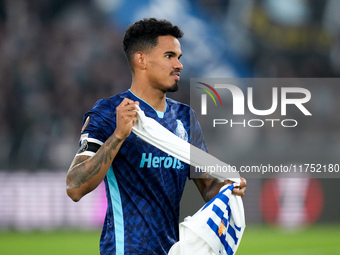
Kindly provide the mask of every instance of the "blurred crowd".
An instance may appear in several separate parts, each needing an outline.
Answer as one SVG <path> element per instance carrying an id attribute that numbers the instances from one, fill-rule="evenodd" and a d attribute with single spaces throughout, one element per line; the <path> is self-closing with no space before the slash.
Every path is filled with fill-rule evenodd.
<path id="1" fill-rule="evenodd" d="M 34 1 L 18 0 L 0 0 L 0 169 L 59 169 L 69 165 L 76 151 L 83 114 L 90 109 L 97 100 L 126 90 L 131 83 L 130 71 L 121 48 L 122 31 L 111 22 L 100 10 L 95 3 L 100 0 L 38 0 Z M 314 15 L 310 19 L 317 20 L 306 30 L 288 30 L 289 25 L 281 23 L 272 16 L 277 7 L 268 1 L 212 1 L 196 0 L 196 4 L 202 5 L 207 12 L 219 14 L 214 17 L 220 24 L 224 24 L 222 32 L 232 40 L 231 48 L 247 61 L 255 76 L 262 77 L 339 77 L 340 71 L 339 34 L 323 28 L 320 24 L 325 23 L 322 15 L 317 16 L 317 11 L 326 10 L 331 13 L 331 7 L 314 5 L 317 1 L 310 1 Z M 286 33 L 290 40 L 280 37 L 277 31 Z M 300 32 L 314 42 L 299 38 Z M 302 21 L 296 20 L 297 24 L 305 24 L 306 20 Z M 252 2 L 251 6 L 243 4 Z"/>
<path id="2" fill-rule="evenodd" d="M 254 76 L 265 77 L 339 77 L 340 73 L 340 19 L 338 14 L 340 6 L 339 0 L 328 0 L 324 1 L 312 0 L 288 0 L 284 1 L 266 0 L 251 0 L 249 1 L 229 1 L 227 15 L 223 18 L 225 31 L 233 37 L 232 44 L 233 49 L 246 58 L 254 72 Z"/>
<path id="3" fill-rule="evenodd" d="M 53 1 L 41 1 L 41 4 L 30 4 L 29 1 L 9 0 L 2 2 L 2 8 L 3 12 L 0 24 L 0 121 L 0 168 L 35 168 L 64 166 L 76 152 L 71 150 L 77 145 L 77 140 L 82 124 L 82 115 L 92 107 L 96 100 L 109 96 L 127 89 L 130 82 L 130 76 L 126 61 L 121 48 L 121 35 L 107 22 L 102 17 L 89 1 L 65 1 L 65 7 L 61 3 L 53 5 Z M 50 16 L 46 17 L 47 12 Z"/>

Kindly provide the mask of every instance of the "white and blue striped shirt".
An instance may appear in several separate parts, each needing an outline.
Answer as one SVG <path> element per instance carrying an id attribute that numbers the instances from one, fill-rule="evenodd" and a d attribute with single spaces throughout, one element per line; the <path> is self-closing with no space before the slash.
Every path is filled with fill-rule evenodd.
<path id="1" fill-rule="evenodd" d="M 180 225 L 180 241 L 173 246 L 168 254 L 173 255 L 195 254 L 196 255 L 214 255 L 212 254 L 232 255 L 236 253 L 242 237 L 245 227 L 245 220 L 243 204 L 241 197 L 231 194 L 235 184 L 222 187 L 220 192 L 211 200 L 205 205 L 195 214 L 186 218 Z"/>

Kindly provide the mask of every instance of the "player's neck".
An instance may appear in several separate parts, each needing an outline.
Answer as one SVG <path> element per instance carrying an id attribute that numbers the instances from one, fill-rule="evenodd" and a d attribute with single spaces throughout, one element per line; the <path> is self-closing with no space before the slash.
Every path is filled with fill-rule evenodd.
<path id="1" fill-rule="evenodd" d="M 150 105 L 157 111 L 165 112 L 166 104 L 166 94 L 163 92 L 159 90 L 154 89 L 150 87 L 148 87 L 142 86 L 135 82 L 133 82 L 130 89 L 132 93 L 133 93 L 138 97 L 149 104 Z"/>

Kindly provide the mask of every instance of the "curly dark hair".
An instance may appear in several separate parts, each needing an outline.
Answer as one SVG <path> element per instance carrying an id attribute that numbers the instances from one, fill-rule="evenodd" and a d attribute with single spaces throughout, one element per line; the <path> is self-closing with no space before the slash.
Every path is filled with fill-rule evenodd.
<path id="1" fill-rule="evenodd" d="M 132 57 L 135 53 L 139 51 L 143 51 L 151 49 L 157 45 L 159 36 L 164 36 L 169 35 L 174 37 L 178 39 L 182 37 L 183 33 L 178 26 L 173 26 L 169 21 L 165 20 L 159 20 L 155 18 L 146 18 L 136 22 L 128 27 L 125 34 L 123 41 L 123 48 L 129 64 L 133 71 L 132 61 Z"/>

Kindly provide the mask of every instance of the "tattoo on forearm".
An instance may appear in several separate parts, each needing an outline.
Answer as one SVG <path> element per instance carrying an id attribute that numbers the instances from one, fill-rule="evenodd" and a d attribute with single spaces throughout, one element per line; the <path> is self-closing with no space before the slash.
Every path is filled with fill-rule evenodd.
<path id="1" fill-rule="evenodd" d="M 117 152 L 117 148 L 122 140 L 118 138 L 113 134 L 101 147 L 97 152 L 92 158 L 88 158 L 88 156 L 78 156 L 69 174 L 69 180 L 73 180 L 70 183 L 69 188 L 73 189 L 78 188 L 83 184 L 91 180 L 94 176 L 98 174 L 104 165 L 108 168 L 107 164 L 111 164 Z"/>

